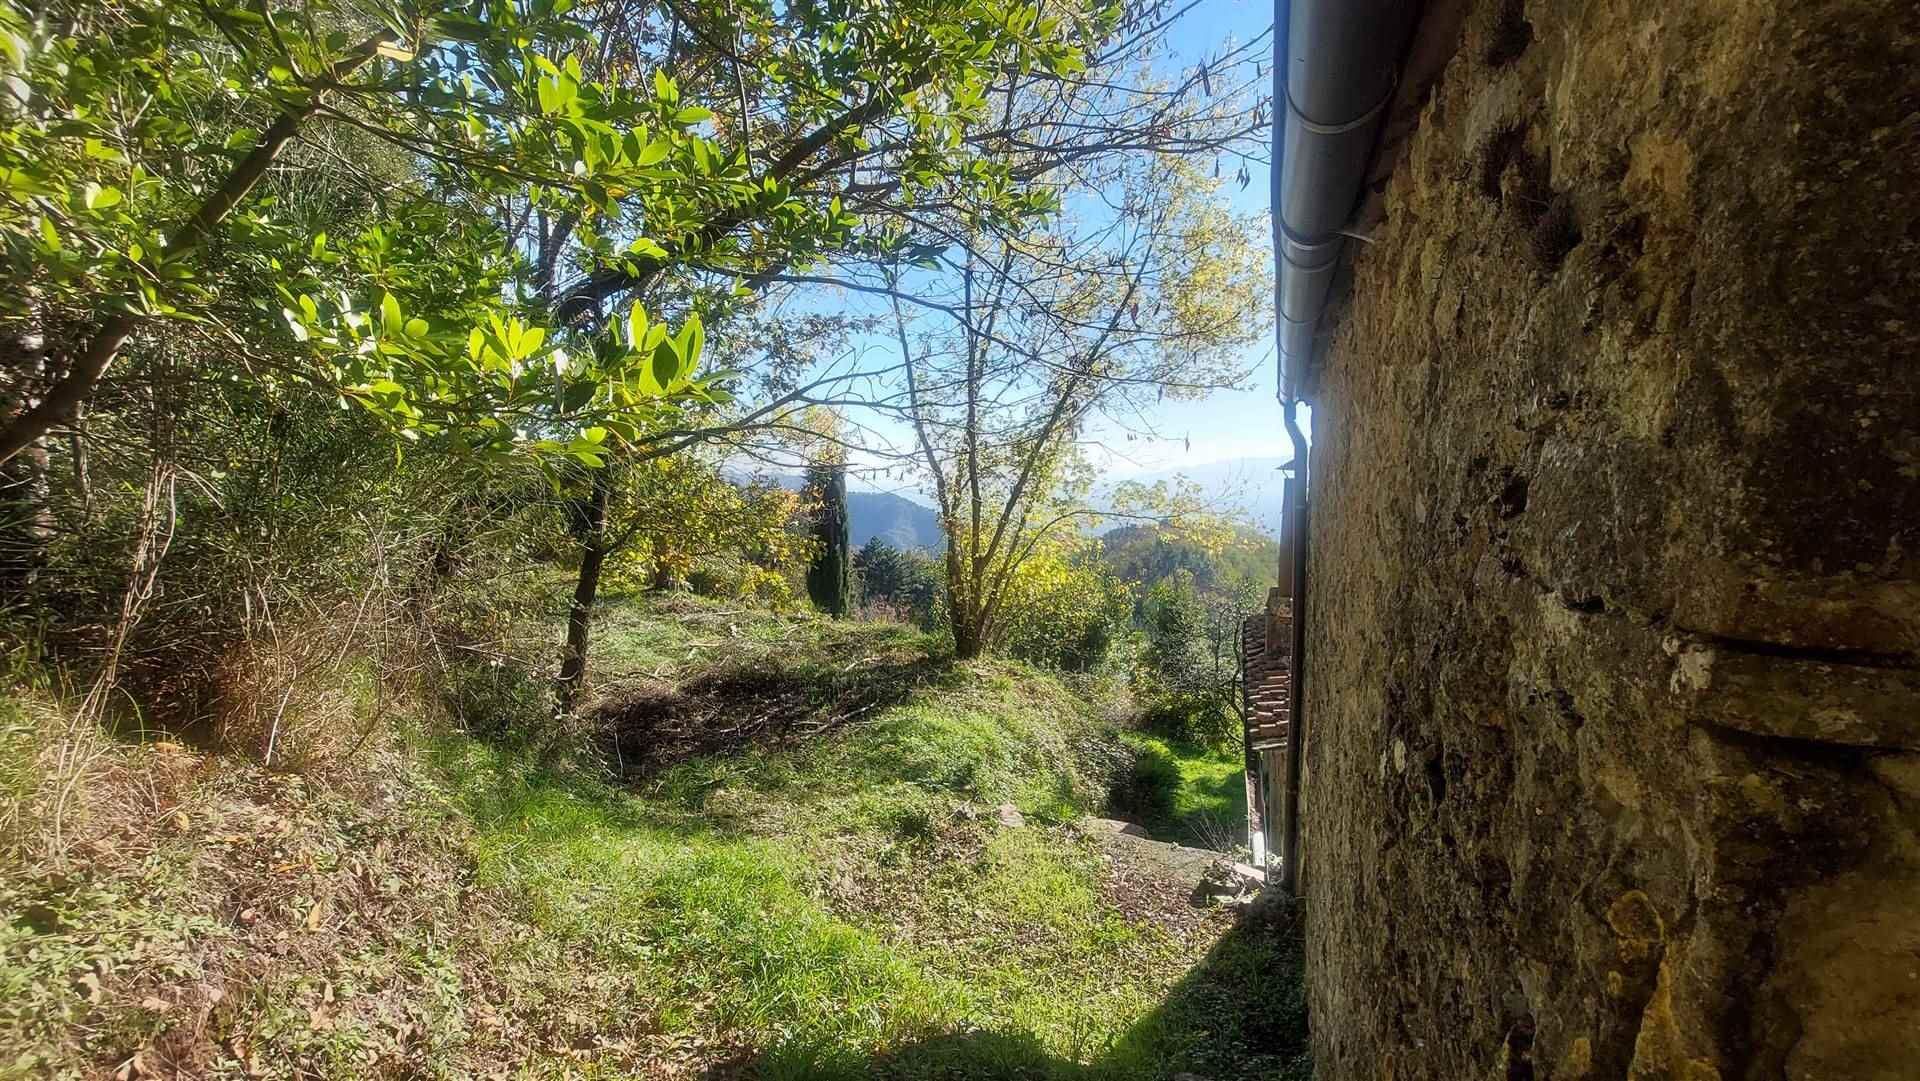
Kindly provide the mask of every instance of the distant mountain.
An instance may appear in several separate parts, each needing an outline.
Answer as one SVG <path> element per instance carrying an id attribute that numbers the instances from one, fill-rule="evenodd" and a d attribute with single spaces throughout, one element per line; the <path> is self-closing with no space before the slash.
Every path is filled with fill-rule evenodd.
<path id="1" fill-rule="evenodd" d="M 942 551 L 945 545 L 937 513 L 931 508 L 889 492 L 849 490 L 848 495 L 851 541 L 853 548 L 858 549 L 877 535 L 901 550 L 923 549 L 930 552 Z"/>
<path id="2" fill-rule="evenodd" d="M 1237 458 L 1179 469 L 1123 477 L 1101 483 L 1096 489 L 1095 502 L 1109 506 L 1113 490 L 1121 483 L 1154 484 L 1162 481 L 1172 485 L 1183 479 L 1192 483 L 1215 512 L 1236 518 L 1250 527 L 1277 537 L 1281 526 L 1283 499 L 1283 475 L 1279 468 L 1290 459 L 1278 457 Z"/>
<path id="3" fill-rule="evenodd" d="M 936 511 L 928 506 L 891 492 L 849 489 L 850 544 L 857 550 L 877 535 L 901 550 L 921 549 L 930 552 L 943 551 L 945 543 Z M 796 492 L 804 486 L 804 477 L 796 474 L 778 474 L 759 478 Z"/>
<path id="4" fill-rule="evenodd" d="M 1283 497 L 1281 466 L 1288 460 L 1277 457 L 1232 459 L 1183 469 L 1129 476 L 1097 485 L 1093 498 L 1095 506 L 1110 506 L 1112 491 L 1120 483 L 1192 482 L 1215 512 L 1235 518 L 1250 528 L 1277 538 L 1280 529 Z M 923 503 L 892 492 L 848 490 L 851 542 L 856 549 L 878 535 L 902 550 L 942 551 L 945 543 L 936 511 Z M 796 473 L 760 477 L 794 491 L 804 486 L 804 477 Z M 1127 523 L 1112 521 L 1102 533 Z M 745 481 L 745 473 L 735 477 Z"/>

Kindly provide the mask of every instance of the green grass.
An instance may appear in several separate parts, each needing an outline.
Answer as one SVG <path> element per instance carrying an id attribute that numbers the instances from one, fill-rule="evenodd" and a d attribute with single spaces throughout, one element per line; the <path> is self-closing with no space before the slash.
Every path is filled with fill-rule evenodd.
<path id="1" fill-rule="evenodd" d="M 1015 662 L 947 663 L 936 642 L 908 629 L 674 605 L 616 604 L 598 630 L 612 686 L 637 672 L 699 686 L 699 659 L 723 636 L 735 658 L 811 702 L 864 691 L 859 672 L 912 673 L 906 690 L 814 734 L 674 760 L 613 787 L 590 768 L 547 766 L 531 740 L 419 732 L 392 752 L 363 790 L 333 794 L 216 760 L 127 748 L 114 770 L 168 763 L 167 797 L 191 823 L 172 830 L 146 811 L 112 828 L 154 835 L 94 865 L 94 879 L 0 876 L 8 906 L 65 906 L 61 923 L 159 928 L 122 950 L 98 938 L 70 957 L 30 927 L 0 941 L 0 988 L 41 987 L 0 1018 L 0 1070 L 32 1040 L 65 1069 L 112 1067 L 145 1042 L 163 1043 L 180 1017 L 205 1008 L 203 1074 L 240 1077 L 253 1065 L 271 1076 L 461 1076 L 502 1067 L 515 1077 L 611 1077 L 699 1072 L 718 1063 L 760 1078 L 1151 1079 L 1189 1070 L 1217 1079 L 1304 1076 L 1297 934 L 1286 927 L 1195 925 L 1179 932 L 1121 912 L 1107 893 L 1101 849 L 1067 823 L 1102 806 L 1107 783 L 1082 765 L 1088 744 L 1112 739 L 1090 705 L 1052 675 Z M 1164 749 L 1180 779 L 1169 806 L 1198 815 L 1219 772 L 1204 756 Z M 10 795 L 32 785 L 22 721 L 0 725 L 0 772 Z M 98 1003 L 73 974 L 102 966 L 126 975 L 144 955 L 172 968 L 110 978 Z M 1014 805 L 1027 825 L 1004 827 L 994 808 Z M 156 1013 L 137 1005 L 156 993 L 169 1005 Z"/>
<path id="2" fill-rule="evenodd" d="M 1243 760 L 1238 748 L 1180 743 L 1137 732 L 1128 732 L 1123 737 L 1136 753 L 1129 809 L 1156 838 L 1194 846 L 1226 850 L 1245 844 L 1246 800 Z"/>
<path id="3" fill-rule="evenodd" d="M 939 839 L 969 821 L 955 811 L 1011 803 L 1038 824 L 1064 822 L 1098 800 L 1098 786 L 1075 771 L 1072 736 L 1092 726 L 1084 706 L 1048 677 L 1020 666 L 991 665 L 959 670 L 924 696 L 803 746 L 684 761 L 628 793 L 540 771 L 510 753 L 468 740 L 440 741 L 435 756 L 465 814 L 477 825 L 478 881 L 524 899 L 531 922 L 590 949 L 600 962 L 643 970 L 667 1024 L 706 1029 L 764 1048 L 772 1061 L 794 1063 L 872 1053 L 920 1034 L 987 1018 L 1050 1033 L 1088 1024 L 1084 1015 L 1064 1020 L 1012 963 L 980 982 L 937 949 L 891 940 L 886 926 L 857 909 L 837 914 L 820 896 L 835 875 L 940 876 L 963 907 L 993 912 L 1003 931 L 1028 937 L 1082 936 L 1097 925 L 1089 852 L 1064 831 L 1039 827 L 986 837 L 978 864 L 943 869 L 934 858 Z M 823 629 L 835 647 L 897 643 L 895 628 Z M 818 660 L 791 640 L 799 669 Z"/>

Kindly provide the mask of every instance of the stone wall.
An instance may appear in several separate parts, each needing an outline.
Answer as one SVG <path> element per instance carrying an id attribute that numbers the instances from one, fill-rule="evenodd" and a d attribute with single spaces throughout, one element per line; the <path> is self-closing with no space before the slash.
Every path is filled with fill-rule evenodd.
<path id="1" fill-rule="evenodd" d="M 1305 863 L 1315 1049 L 1322 1080 L 1438 1078 L 1910 1079 L 1920 1076 L 1920 51 L 1911 0 L 1614 0 L 1523 4 L 1473 1 L 1450 61 L 1390 182 L 1377 241 L 1356 257 L 1354 291 L 1315 388 Z"/>

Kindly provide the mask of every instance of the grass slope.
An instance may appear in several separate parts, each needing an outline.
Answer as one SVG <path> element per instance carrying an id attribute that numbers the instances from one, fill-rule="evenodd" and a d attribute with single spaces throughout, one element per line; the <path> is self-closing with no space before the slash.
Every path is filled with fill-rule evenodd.
<path id="1" fill-rule="evenodd" d="M 1137 755 L 1131 789 L 1119 795 L 1125 811 L 1145 826 L 1154 837 L 1192 846 L 1228 851 L 1245 845 L 1247 813 L 1244 763 L 1238 747 L 1193 745 L 1133 731 L 1121 736 Z"/>
<path id="2" fill-rule="evenodd" d="M 319 784 L 170 744 L 116 745 L 69 725 L 40 699 L 16 698 L 0 716 L 0 780 L 9 855 L 0 878 L 0 1076 L 366 1077 L 1163 1078 L 1186 1069 L 1215 1078 L 1305 1076 L 1298 934 L 1282 912 L 1236 923 L 1225 912 L 1190 910 L 1168 920 L 1124 916 L 1099 847 L 1066 824 L 1102 799 L 1101 780 L 1079 765 L 1103 735 L 1086 704 L 1052 676 L 1011 664 L 943 665 L 931 643 L 899 628 L 630 603 L 606 622 L 608 717 L 628 726 L 607 749 L 637 745 L 652 723 L 678 750 L 611 787 L 586 770 L 544 770 L 531 752 L 459 735 L 413 735 L 374 749 L 356 771 Z M 778 674 L 731 723 L 751 737 L 719 749 L 686 738 L 687 723 L 730 716 L 696 689 L 737 690 L 696 662 L 725 653 L 731 665 Z M 843 703 L 874 691 L 857 674 L 898 663 L 914 680 L 851 716 Z M 1003 825 L 999 805 L 1018 807 L 1026 824 Z"/>

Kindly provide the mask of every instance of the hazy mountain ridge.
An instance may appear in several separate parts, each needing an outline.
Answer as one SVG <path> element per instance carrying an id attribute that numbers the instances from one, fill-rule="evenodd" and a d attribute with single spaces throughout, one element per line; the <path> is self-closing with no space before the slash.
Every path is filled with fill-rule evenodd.
<path id="1" fill-rule="evenodd" d="M 1248 527 L 1270 536 L 1278 536 L 1282 515 L 1282 456 L 1234 459 L 1185 468 L 1127 476 L 1100 482 L 1093 493 L 1093 505 L 1100 509 L 1110 509 L 1114 490 L 1121 484 L 1176 484 L 1183 480 L 1196 486 L 1212 511 L 1238 519 Z M 936 510 L 921 501 L 896 492 L 848 489 L 851 543 L 856 549 L 877 536 L 903 550 L 942 551 L 945 543 Z M 804 477 L 797 473 L 734 477 L 741 483 L 753 478 L 796 491 L 804 486 Z M 1094 532 L 1105 533 L 1130 523 L 1111 519 Z"/>
<path id="2" fill-rule="evenodd" d="M 856 550 L 875 537 L 880 537 L 895 547 L 904 550 L 922 549 L 931 552 L 942 551 L 945 543 L 937 512 L 929 506 L 896 493 L 850 488 L 847 494 L 851 545 Z M 789 490 L 804 488 L 805 478 L 797 473 L 748 476 L 737 476 L 735 481 L 755 480 L 774 483 Z"/>

